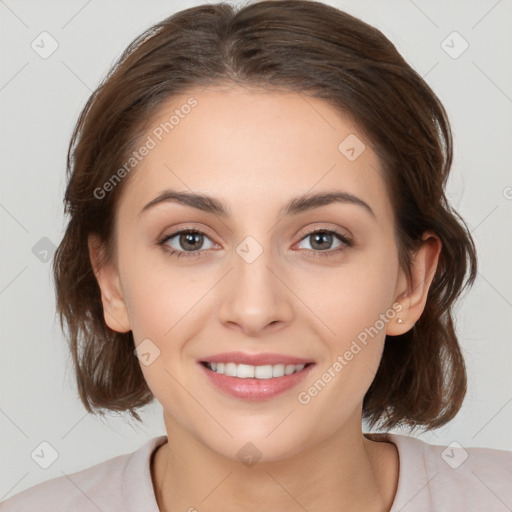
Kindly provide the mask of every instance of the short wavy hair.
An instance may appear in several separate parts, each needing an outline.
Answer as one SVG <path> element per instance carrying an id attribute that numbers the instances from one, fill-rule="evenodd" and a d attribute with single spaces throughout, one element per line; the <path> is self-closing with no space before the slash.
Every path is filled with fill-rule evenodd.
<path id="1" fill-rule="evenodd" d="M 446 111 L 432 90 L 379 30 L 344 12 L 320 2 L 301 0 L 270 0 L 246 4 L 237 8 L 227 3 L 205 4 L 178 12 L 145 31 L 128 46 L 87 101 L 74 128 L 67 156 L 67 185 L 64 202 L 69 221 L 52 263 L 60 324 L 67 332 L 80 398 L 88 412 L 102 415 L 106 411 L 127 411 L 140 422 L 136 409 L 154 401 L 135 354 L 133 332 L 117 333 L 105 324 L 99 286 L 92 270 L 88 247 L 88 235 L 98 235 L 107 261 L 116 253 L 113 229 L 117 202 L 129 178 L 124 179 L 100 201 L 95 193 L 125 161 L 162 103 L 198 85 L 237 85 L 298 92 L 322 99 L 339 112 L 350 116 L 371 143 L 380 160 L 387 189 L 395 215 L 395 232 L 401 268 L 410 276 L 412 256 L 426 230 L 434 231 L 443 245 L 422 316 L 408 332 L 386 339 L 380 366 L 363 400 L 363 419 L 386 430 L 399 425 L 430 430 L 449 422 L 459 411 L 466 393 L 466 369 L 454 326 L 452 308 L 459 295 L 476 277 L 477 261 L 474 243 L 466 224 L 448 202 L 444 191 L 452 162 L 452 135 Z"/>

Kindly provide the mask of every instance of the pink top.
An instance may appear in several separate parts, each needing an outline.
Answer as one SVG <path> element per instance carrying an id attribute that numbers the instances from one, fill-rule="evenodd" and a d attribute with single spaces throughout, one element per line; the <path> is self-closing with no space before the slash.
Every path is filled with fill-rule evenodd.
<path id="1" fill-rule="evenodd" d="M 510 512 L 512 508 L 512 452 L 487 448 L 462 448 L 453 443 L 448 446 L 431 445 L 419 439 L 403 435 L 381 433 L 364 435 L 374 440 L 391 442 L 397 446 L 400 462 L 400 468 L 397 492 L 390 512 L 477 512 Z M 29 488 L 0 503 L 0 512 L 159 512 L 153 489 L 150 470 L 151 456 L 155 449 L 167 441 L 167 436 L 160 436 L 151 439 L 133 453 L 119 456 L 67 476 L 57 477 Z"/>

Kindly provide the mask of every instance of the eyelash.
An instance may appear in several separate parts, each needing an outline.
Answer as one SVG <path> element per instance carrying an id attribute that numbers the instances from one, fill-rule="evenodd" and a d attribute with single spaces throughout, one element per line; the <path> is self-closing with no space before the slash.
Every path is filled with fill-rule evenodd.
<path id="1" fill-rule="evenodd" d="M 348 248 L 353 247 L 354 243 L 352 239 L 337 231 L 332 229 L 316 229 L 305 234 L 300 241 L 301 241 L 314 234 L 323 233 L 333 235 L 346 245 L 333 250 L 322 251 L 311 249 L 306 249 L 306 251 L 310 251 L 313 253 L 313 257 L 329 257 L 337 255 Z M 188 228 L 184 228 L 167 235 L 158 241 L 158 244 L 166 254 L 172 257 L 202 257 L 201 253 L 205 253 L 205 250 L 187 251 L 183 251 L 169 248 L 165 245 L 167 241 L 183 233 L 196 234 L 204 235 L 205 237 L 210 238 L 204 233 L 196 229 Z"/>

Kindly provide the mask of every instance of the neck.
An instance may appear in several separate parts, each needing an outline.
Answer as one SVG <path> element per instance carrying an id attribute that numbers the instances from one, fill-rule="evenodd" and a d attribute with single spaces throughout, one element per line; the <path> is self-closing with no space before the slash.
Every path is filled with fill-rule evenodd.
<path id="1" fill-rule="evenodd" d="M 203 512 L 222 510 L 228 512 L 265 510 L 296 511 L 301 509 L 337 512 L 341 510 L 386 512 L 390 509 L 395 495 L 398 478 L 398 456 L 395 446 L 389 443 L 375 442 L 364 437 L 359 424 L 359 430 L 344 428 L 331 437 L 286 459 L 270 461 L 261 460 L 253 465 L 245 465 L 237 459 L 226 458 L 207 447 L 171 418 L 165 416 L 168 442 L 157 449 L 151 467 L 156 498 L 160 511 L 167 512 L 199 510 Z"/>

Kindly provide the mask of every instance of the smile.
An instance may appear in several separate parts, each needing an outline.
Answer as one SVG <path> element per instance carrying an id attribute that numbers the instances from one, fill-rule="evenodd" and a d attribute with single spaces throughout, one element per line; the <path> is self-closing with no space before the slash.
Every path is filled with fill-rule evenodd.
<path id="1" fill-rule="evenodd" d="M 205 362 L 203 364 L 212 371 L 223 375 L 245 379 L 248 378 L 254 378 L 264 380 L 293 374 L 302 371 L 306 365 L 302 364 L 298 365 L 288 364 L 263 365 L 255 366 L 246 364 Z"/>
<path id="2" fill-rule="evenodd" d="M 264 365 L 256 366 L 243 364 L 201 361 L 198 365 L 206 376 L 208 382 L 225 395 L 248 401 L 261 401 L 270 399 L 295 387 L 305 379 L 315 365 L 315 363 L 300 364 L 296 365 L 292 364 L 287 365 L 283 364 Z"/>

